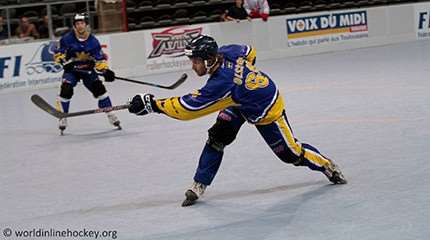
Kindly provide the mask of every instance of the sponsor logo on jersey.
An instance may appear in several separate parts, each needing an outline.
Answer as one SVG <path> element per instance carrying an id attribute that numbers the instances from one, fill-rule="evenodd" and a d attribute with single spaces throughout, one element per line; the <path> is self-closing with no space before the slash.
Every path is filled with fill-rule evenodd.
<path id="1" fill-rule="evenodd" d="M 201 34 L 203 29 L 202 27 L 196 28 L 171 27 L 161 32 L 152 33 L 152 45 L 153 49 L 149 55 L 148 59 L 160 57 L 164 55 L 170 57 L 179 57 L 184 56 L 184 50 L 187 43 Z"/>
<path id="2" fill-rule="evenodd" d="M 295 18 L 286 18 L 288 39 L 295 39 L 300 38 L 320 36 L 334 34 L 348 33 L 363 32 L 368 31 L 367 11 L 357 11 L 353 12 L 344 12 L 320 15 Z"/>

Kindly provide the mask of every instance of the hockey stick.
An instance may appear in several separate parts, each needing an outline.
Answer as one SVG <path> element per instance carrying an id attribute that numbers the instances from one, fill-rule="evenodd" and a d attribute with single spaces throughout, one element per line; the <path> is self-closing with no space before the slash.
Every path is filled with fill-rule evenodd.
<path id="1" fill-rule="evenodd" d="M 121 110 L 126 109 L 131 105 L 127 104 L 121 105 L 104 108 L 100 108 L 96 109 L 82 111 L 69 113 L 64 113 L 59 111 L 53 107 L 53 106 L 46 102 L 43 98 L 36 94 L 31 96 L 31 101 L 37 106 L 49 114 L 59 119 L 64 118 L 79 116 L 97 113 L 107 112 Z"/>
<path id="2" fill-rule="evenodd" d="M 152 83 L 139 81 L 125 78 L 115 76 L 115 80 L 116 79 L 124 81 L 132 82 L 134 83 L 146 85 L 160 88 L 165 89 L 174 89 L 176 88 L 184 82 L 187 78 L 187 74 L 185 73 L 183 73 L 179 79 L 176 82 L 169 86 L 160 85 Z"/>
<path id="3" fill-rule="evenodd" d="M 182 84 L 187 78 L 188 77 L 186 73 L 183 73 L 179 79 L 174 83 L 172 85 L 166 86 L 153 83 L 145 82 L 131 79 L 115 76 L 115 80 L 116 79 L 124 81 L 131 82 L 139 84 L 146 85 L 159 88 L 165 89 L 169 89 L 171 90 L 176 88 Z M 91 74 L 91 71 L 90 71 L 75 69 L 74 71 L 81 73 L 90 74 Z M 101 73 L 97 73 L 97 75 L 102 76 L 104 75 Z"/>

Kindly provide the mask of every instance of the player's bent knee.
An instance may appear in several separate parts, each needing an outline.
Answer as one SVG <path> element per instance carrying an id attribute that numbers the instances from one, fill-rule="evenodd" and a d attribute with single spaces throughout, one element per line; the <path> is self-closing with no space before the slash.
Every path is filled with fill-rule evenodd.
<path id="1" fill-rule="evenodd" d="M 235 139 L 238 131 L 234 129 L 230 122 L 222 120 L 217 119 L 216 123 L 208 130 L 209 136 L 207 142 L 208 145 L 212 147 L 216 150 L 221 151 L 228 145 L 232 143 Z"/>
<path id="2" fill-rule="evenodd" d="M 99 98 L 97 97 L 101 96 L 107 92 L 106 88 L 100 80 L 96 80 L 90 85 L 89 89 L 95 98 Z"/>
<path id="3" fill-rule="evenodd" d="M 64 82 L 61 85 L 60 93 L 60 97 L 66 99 L 71 99 L 73 95 L 74 91 L 73 93 L 73 86 L 71 84 Z"/>

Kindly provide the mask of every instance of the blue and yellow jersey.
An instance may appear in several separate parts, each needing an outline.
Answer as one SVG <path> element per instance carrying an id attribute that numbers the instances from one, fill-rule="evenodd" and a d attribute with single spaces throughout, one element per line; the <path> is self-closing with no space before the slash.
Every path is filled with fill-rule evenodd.
<path id="1" fill-rule="evenodd" d="M 246 45 L 240 45 L 232 44 L 230 45 L 226 45 L 219 48 L 218 53 L 222 55 L 223 55 L 224 59 L 226 59 L 232 61 L 236 61 L 238 57 L 242 57 L 254 65 L 256 61 L 256 50 L 252 46 Z"/>
<path id="2" fill-rule="evenodd" d="M 108 68 L 105 55 L 102 50 L 99 42 L 94 35 L 90 34 L 86 40 L 78 40 L 73 31 L 70 32 L 64 35 L 60 40 L 59 47 L 54 55 L 54 59 L 57 63 L 61 63 L 72 62 L 77 68 L 84 69 L 92 69 L 96 66 L 96 70 L 101 71 Z"/>
<path id="3" fill-rule="evenodd" d="M 268 124 L 279 118 L 282 114 L 284 107 L 283 101 L 274 82 L 264 73 L 258 70 L 250 61 L 246 60 L 245 56 L 239 56 L 235 59 L 231 56 L 224 58 L 222 63 L 218 69 L 210 76 L 206 84 L 200 89 L 192 93 L 179 97 L 174 97 L 156 100 L 156 104 L 159 111 L 173 118 L 184 120 L 188 120 L 200 117 L 230 107 L 237 107 L 248 122 L 260 125 Z"/>

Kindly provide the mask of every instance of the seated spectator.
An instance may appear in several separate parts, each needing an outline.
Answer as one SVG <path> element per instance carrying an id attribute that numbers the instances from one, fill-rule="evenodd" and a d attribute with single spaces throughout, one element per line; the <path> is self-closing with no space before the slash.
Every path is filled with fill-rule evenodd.
<path id="1" fill-rule="evenodd" d="M 27 38 L 31 37 L 36 39 L 39 38 L 39 34 L 37 30 L 35 25 L 32 22 L 31 24 L 29 20 L 27 17 L 23 16 L 24 17 L 21 17 L 19 25 L 16 30 L 16 35 L 20 38 Z"/>
<path id="2" fill-rule="evenodd" d="M 3 40 L 8 38 L 8 32 L 6 24 L 4 19 L 3 16 L 0 16 L 0 40 Z"/>
<path id="3" fill-rule="evenodd" d="M 251 18 L 262 18 L 266 22 L 269 16 L 270 8 L 268 3 L 267 0 L 244 0 L 244 5 L 243 5 L 248 14 Z"/>
<path id="4" fill-rule="evenodd" d="M 49 19 L 47 15 L 45 15 L 44 17 L 43 15 L 42 21 L 38 28 L 38 33 L 39 31 L 40 38 L 49 38 Z"/>
<path id="5" fill-rule="evenodd" d="M 239 21 L 245 19 L 251 20 L 243 6 L 243 0 L 236 0 L 235 3 L 235 5 L 226 10 L 222 17 L 224 21 Z"/>

